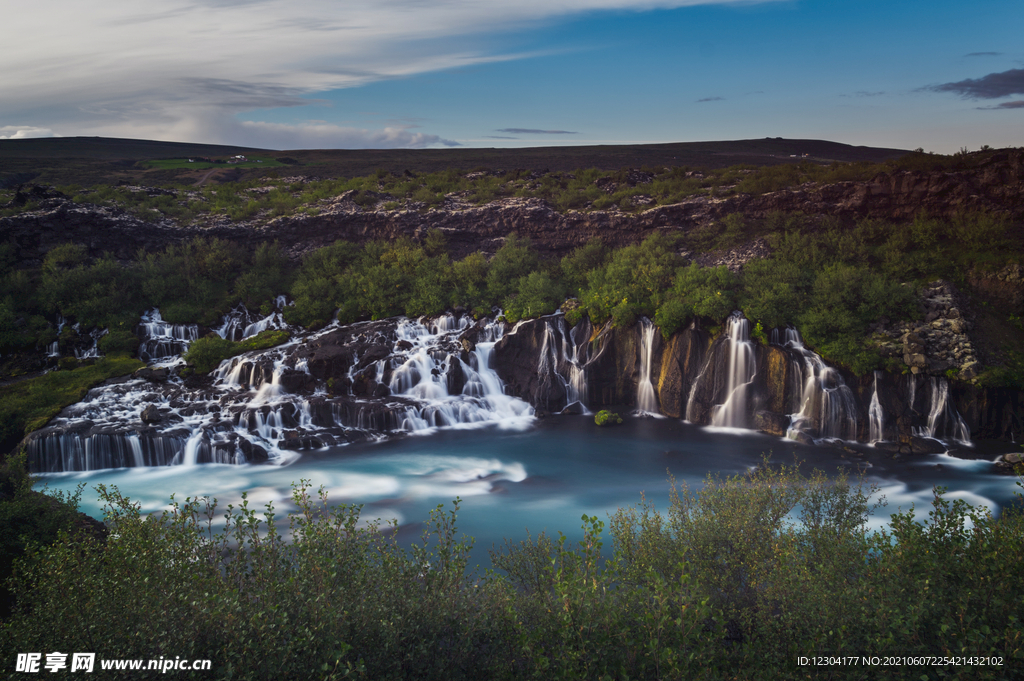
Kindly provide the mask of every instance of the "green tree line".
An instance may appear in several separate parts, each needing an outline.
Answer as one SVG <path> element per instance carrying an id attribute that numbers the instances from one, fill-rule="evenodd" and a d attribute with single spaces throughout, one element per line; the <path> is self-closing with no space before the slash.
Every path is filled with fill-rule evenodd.
<path id="1" fill-rule="evenodd" d="M 214 325 L 236 302 L 269 313 L 273 297 L 287 291 L 295 303 L 284 310 L 287 321 L 308 328 L 320 328 L 336 317 L 344 323 L 400 315 L 434 315 L 461 308 L 481 317 L 500 307 L 509 322 L 552 313 L 570 296 L 579 303 L 567 316 L 574 322 L 586 315 L 596 323 L 632 324 L 639 315 L 653 318 L 666 338 L 698 317 L 713 327 L 736 309 L 766 329 L 793 324 L 822 356 L 861 374 L 884 365 L 869 339 L 869 327 L 881 318 L 908 319 L 917 315 L 916 288 L 939 276 L 963 285 L 971 268 L 994 268 L 1020 257 L 1020 236 L 1009 221 L 983 214 L 942 221 L 922 216 L 905 225 L 867 219 L 853 224 L 778 214 L 756 223 L 736 214 L 698 229 L 653 234 L 641 243 L 611 250 L 595 239 L 560 260 L 542 258 L 527 239 L 511 233 L 491 258 L 478 251 L 457 260 L 449 257 L 442 232 L 433 229 L 420 243 L 407 238 L 358 244 L 339 241 L 308 254 L 299 264 L 290 263 L 277 244 L 261 244 L 253 251 L 220 239 L 193 239 L 121 264 L 109 256 L 90 259 L 83 247 L 67 243 L 48 252 L 39 270 L 16 269 L 11 244 L 0 247 L 0 352 L 39 349 L 54 341 L 71 342 L 70 328 L 58 339 L 53 321 L 58 313 L 86 328 L 102 326 L 111 330 L 101 341 L 109 352 L 134 349 L 133 328 L 143 310 L 156 306 L 168 322 Z M 765 237 L 771 255 L 748 262 L 740 272 L 690 263 L 681 253 L 750 240 Z"/>

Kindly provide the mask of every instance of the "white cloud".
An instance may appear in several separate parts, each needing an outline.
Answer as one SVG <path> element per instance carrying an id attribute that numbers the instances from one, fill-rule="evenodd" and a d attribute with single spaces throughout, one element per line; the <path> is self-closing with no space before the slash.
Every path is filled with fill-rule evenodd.
<path id="1" fill-rule="evenodd" d="M 560 17 L 596 10 L 644 10 L 706 4 L 725 4 L 750 0 L 492 0 L 136 0 L 130 3 L 104 0 L 40 0 L 30 6 L 20 3 L 4 11 L 4 39 L 0 44 L 0 93 L 0 116 L 25 120 L 29 116 L 38 125 L 57 125 L 68 134 L 99 134 L 102 129 L 120 131 L 113 134 L 173 139 L 173 131 L 198 126 L 205 117 L 207 132 L 224 134 L 224 118 L 255 109 L 304 105 L 317 92 L 362 85 L 373 81 L 525 56 L 489 53 L 476 47 L 479 36 L 498 31 L 518 30 Z M 429 137 L 392 129 L 348 133 L 344 127 L 327 133 L 316 126 L 295 126 L 287 133 L 269 124 L 240 124 L 226 129 L 264 135 L 267 139 L 366 139 L 424 144 Z M 221 138 L 202 141 L 235 141 Z"/>
<path id="2" fill-rule="evenodd" d="M 53 130 L 46 128 L 42 128 L 30 126 L 0 126 L 0 139 L 19 139 L 36 138 L 57 137 Z"/>

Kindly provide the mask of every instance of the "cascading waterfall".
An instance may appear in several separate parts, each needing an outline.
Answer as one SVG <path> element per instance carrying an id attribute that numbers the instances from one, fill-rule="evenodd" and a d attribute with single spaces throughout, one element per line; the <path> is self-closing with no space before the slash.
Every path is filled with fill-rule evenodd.
<path id="1" fill-rule="evenodd" d="M 741 428 L 748 427 L 747 389 L 754 380 L 757 370 L 753 344 L 749 338 L 749 321 L 740 314 L 733 314 L 728 320 L 726 326 L 727 348 L 727 369 L 725 385 L 725 401 L 712 409 L 711 425 L 718 427 Z"/>
<path id="2" fill-rule="evenodd" d="M 163 321 L 159 309 L 155 308 L 144 314 L 138 328 L 140 338 L 139 357 L 144 361 L 149 362 L 176 357 L 185 353 L 190 343 L 198 339 L 199 330 L 197 324 L 171 324 Z"/>
<path id="3" fill-rule="evenodd" d="M 878 393 L 878 380 L 880 372 L 876 370 L 874 373 L 873 392 L 869 408 L 869 442 L 874 443 L 884 440 L 884 413 L 879 400 Z"/>
<path id="4" fill-rule="evenodd" d="M 653 344 L 656 327 L 648 318 L 641 318 L 640 323 L 641 327 L 640 350 L 640 374 L 637 389 L 637 405 L 639 411 L 648 414 L 658 414 L 658 403 L 651 377 L 653 358 Z"/>
<path id="5" fill-rule="evenodd" d="M 468 365 L 460 356 L 453 338 L 471 326 L 470 318 L 444 315 L 432 321 L 430 329 L 420 321 L 401 322 L 396 329 L 397 339 L 412 345 L 404 354 L 398 352 L 391 360 L 399 365 L 394 368 L 389 386 L 393 394 L 410 399 L 401 428 L 414 432 L 443 427 L 462 428 L 487 423 L 509 426 L 522 426 L 532 420 L 534 411 L 526 402 L 504 394 L 504 385 L 490 366 L 490 355 L 496 341 L 501 338 L 502 324 L 489 322 L 480 331 Z M 459 393 L 450 395 L 448 375 L 456 366 L 465 378 L 465 384 Z"/>
<path id="6" fill-rule="evenodd" d="M 794 329 L 787 329 L 785 347 L 803 359 L 803 386 L 801 396 L 801 406 L 798 412 L 791 414 L 791 423 L 786 436 L 794 440 L 799 432 L 821 439 L 832 439 L 855 440 L 857 436 L 858 412 L 855 397 L 837 370 L 825 364 L 821 357 L 804 346 L 798 332 Z"/>
<path id="7" fill-rule="evenodd" d="M 31 435 L 27 444 L 29 465 L 34 472 L 80 471 L 120 467 L 186 465 L 209 463 L 285 463 L 294 458 L 294 451 L 381 437 L 393 432 L 412 432 L 444 427 L 465 428 L 489 423 L 522 429 L 533 420 L 534 409 L 524 401 L 504 394 L 504 386 L 490 365 L 490 355 L 504 325 L 492 322 L 475 329 L 477 343 L 471 352 L 462 347 L 457 337 L 474 325 L 469 317 L 448 314 L 433 320 L 396 320 L 346 327 L 364 343 L 391 354 L 368 365 L 378 383 L 377 397 L 359 398 L 326 390 L 309 372 L 308 357 L 301 356 L 304 343 L 342 329 L 337 325 L 265 351 L 251 352 L 222 362 L 211 375 L 212 384 L 191 389 L 173 376 L 160 384 L 137 378 L 92 390 L 85 400 L 65 410 L 50 426 Z M 151 331 L 170 337 L 173 333 L 162 327 Z M 157 325 L 163 323 L 151 316 L 143 323 Z"/>
<path id="8" fill-rule="evenodd" d="M 949 398 L 949 385 L 945 378 L 929 376 L 929 412 L 926 427 L 915 429 L 915 435 L 946 441 L 954 441 L 964 445 L 971 445 L 970 431 Z"/>

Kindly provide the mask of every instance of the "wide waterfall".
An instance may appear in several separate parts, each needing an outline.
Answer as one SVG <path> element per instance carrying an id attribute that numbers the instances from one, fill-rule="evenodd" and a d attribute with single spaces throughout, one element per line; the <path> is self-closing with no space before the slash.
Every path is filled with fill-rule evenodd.
<path id="1" fill-rule="evenodd" d="M 799 432 L 817 439 L 832 439 L 857 440 L 858 412 L 855 396 L 837 370 L 825 364 L 821 357 L 805 347 L 799 334 L 795 329 L 786 329 L 784 346 L 792 353 L 803 360 L 803 384 L 800 409 L 791 415 L 791 425 L 786 436 L 795 439 Z"/>
<path id="2" fill-rule="evenodd" d="M 186 465 L 209 463 L 284 463 L 293 459 L 295 451 L 438 428 L 466 428 L 489 424 L 515 428 L 526 427 L 533 419 L 534 409 L 526 402 L 504 394 L 504 386 L 489 363 L 491 352 L 505 325 L 491 320 L 474 324 L 469 317 L 448 314 L 433 320 L 398 319 L 330 327 L 265 351 L 250 352 L 223 362 L 209 377 L 169 378 L 163 381 L 136 378 L 93 389 L 83 401 L 64 410 L 48 427 L 31 435 L 27 440 L 28 464 L 34 472 L 77 471 L 119 467 Z M 144 322 L 148 339 L 188 336 L 192 330 L 168 328 L 152 312 Z M 471 333 L 476 343 L 459 339 Z"/>
<path id="3" fill-rule="evenodd" d="M 641 318 L 640 323 L 641 330 L 640 339 L 640 372 L 637 389 L 637 407 L 640 412 L 653 415 L 658 414 L 658 403 L 651 376 L 653 359 L 653 347 L 654 337 L 657 330 L 654 324 L 648 318 Z"/>

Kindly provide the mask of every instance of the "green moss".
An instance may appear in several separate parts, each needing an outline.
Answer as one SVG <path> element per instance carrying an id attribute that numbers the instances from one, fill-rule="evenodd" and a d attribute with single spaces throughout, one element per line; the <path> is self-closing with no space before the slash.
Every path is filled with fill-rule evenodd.
<path id="1" fill-rule="evenodd" d="M 607 410 L 601 410 L 595 416 L 595 423 L 599 426 L 609 426 L 621 424 L 624 420 L 618 414 Z"/>

